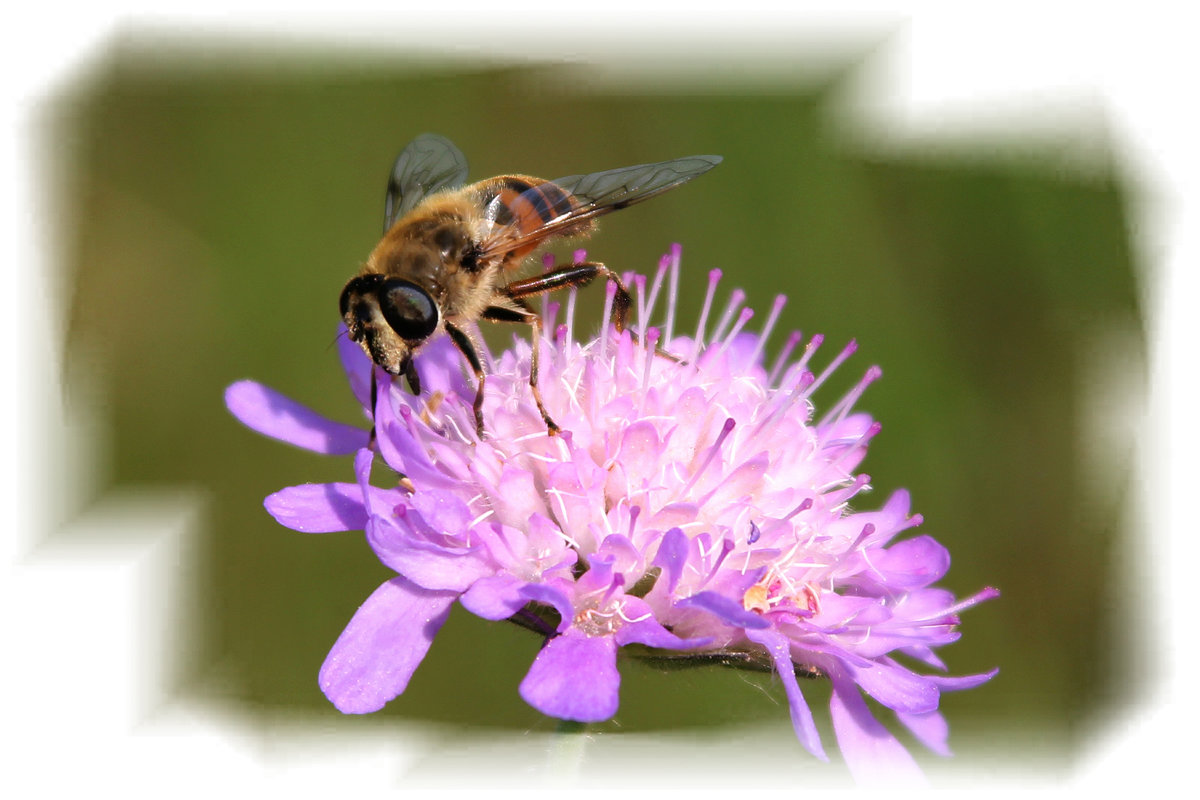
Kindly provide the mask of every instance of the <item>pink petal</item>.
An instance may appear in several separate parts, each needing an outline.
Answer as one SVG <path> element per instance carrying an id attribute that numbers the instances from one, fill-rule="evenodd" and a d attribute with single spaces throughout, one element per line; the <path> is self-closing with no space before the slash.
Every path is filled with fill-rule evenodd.
<path id="1" fill-rule="evenodd" d="M 817 758 L 825 761 L 829 760 L 823 749 L 811 712 L 799 687 L 795 674 L 795 669 L 790 652 L 790 646 L 786 637 L 773 630 L 746 630 L 747 637 L 765 647 L 774 663 L 776 672 L 784 686 L 794 730 L 802 746 Z"/>
<path id="2" fill-rule="evenodd" d="M 662 447 L 658 434 L 658 426 L 656 421 L 640 420 L 628 426 L 622 436 L 619 452 L 615 462 L 624 469 L 627 483 L 626 492 L 642 491 L 649 486 L 653 486 L 660 468 L 660 454 Z"/>
<path id="3" fill-rule="evenodd" d="M 522 698 L 541 713 L 557 718 L 582 722 L 600 722 L 610 719 L 618 710 L 620 677 L 616 667 L 616 642 L 611 636 L 589 637 L 573 628 L 564 634 L 550 639 L 536 657 L 520 688 Z"/>
<path id="4" fill-rule="evenodd" d="M 674 594 L 687 562 L 689 550 L 690 541 L 680 528 L 674 527 L 665 533 L 659 545 L 653 564 L 662 568 L 665 575 L 660 579 L 659 584 L 665 587 L 669 596 Z"/>
<path id="5" fill-rule="evenodd" d="M 332 703 L 344 713 L 369 713 L 377 710 L 404 691 L 411 677 L 429 649 L 435 635 L 446 620 L 457 593 L 424 590 L 399 575 L 381 585 L 358 610 L 333 647 L 320 671 L 319 684 Z"/>
<path id="6" fill-rule="evenodd" d="M 414 361 L 420 380 L 422 392 L 428 395 L 438 394 L 455 395 L 473 400 L 475 393 L 473 378 L 468 378 L 466 371 L 466 361 L 448 335 L 437 335 L 422 348 Z"/>
<path id="7" fill-rule="evenodd" d="M 443 492 L 415 492 L 407 502 L 420 516 L 424 523 L 434 530 L 465 543 L 473 515 L 466 502 L 455 494 Z"/>
<path id="8" fill-rule="evenodd" d="M 367 521 L 367 514 L 362 501 L 362 491 L 358 485 L 345 483 L 309 484 L 287 488 L 268 496 L 263 503 L 266 509 L 280 524 L 298 531 L 309 533 L 320 533 L 363 529 Z"/>
<path id="9" fill-rule="evenodd" d="M 521 590 L 521 596 L 527 600 L 551 606 L 559 613 L 561 621 L 558 630 L 561 633 L 569 630 L 574 616 L 574 606 L 568 593 L 573 587 L 573 582 L 560 579 L 545 583 L 527 583 Z"/>
<path id="10" fill-rule="evenodd" d="M 926 676 L 928 680 L 934 683 L 943 691 L 959 691 L 974 688 L 988 681 L 998 673 L 999 669 L 997 668 L 985 673 L 962 676 Z"/>
<path id="11" fill-rule="evenodd" d="M 857 687 L 848 677 L 833 670 L 830 676 L 834 685 L 830 703 L 831 714 L 839 746 L 849 768 L 856 781 L 868 784 L 901 780 L 922 780 L 923 776 L 914 759 L 900 743 L 871 713 Z"/>
<path id="12" fill-rule="evenodd" d="M 368 543 L 381 562 L 421 587 L 437 591 L 463 592 L 477 580 L 495 573 L 496 569 L 487 552 L 480 547 L 466 548 L 449 548 L 427 541 L 408 528 L 405 516 L 391 518 L 373 517 L 365 528 Z"/>
<path id="13" fill-rule="evenodd" d="M 920 536 L 894 544 L 885 550 L 873 551 L 871 555 L 872 564 L 879 573 L 886 576 L 886 585 L 896 588 L 918 588 L 927 586 L 940 579 L 950 567 L 950 555 L 947 549 L 929 536 Z"/>
<path id="14" fill-rule="evenodd" d="M 917 715 L 937 709 L 940 698 L 940 692 L 937 686 L 931 679 L 917 674 L 893 662 L 889 663 L 877 661 L 866 667 L 846 666 L 855 682 L 872 697 L 891 709 Z"/>
<path id="15" fill-rule="evenodd" d="M 713 641 L 713 637 L 682 638 L 663 627 L 654 617 L 651 608 L 645 601 L 635 597 L 625 597 L 622 607 L 622 615 L 634 621 L 623 624 L 616 634 L 616 640 L 619 645 L 638 643 L 651 647 L 676 650 L 687 650 L 706 646 Z"/>
<path id="16" fill-rule="evenodd" d="M 336 341 L 338 353 L 352 391 L 355 397 L 365 410 L 370 412 L 372 408 L 370 393 L 370 374 L 373 365 L 359 344 L 350 339 L 344 324 L 340 324 Z"/>
<path id="17" fill-rule="evenodd" d="M 349 454 L 368 444 L 369 433 L 365 430 L 327 419 L 304 406 L 255 381 L 243 380 L 230 385 L 225 391 L 225 401 L 228 409 L 238 420 L 255 431 L 301 448 L 329 455 Z"/>
<path id="18" fill-rule="evenodd" d="M 376 411 L 377 444 L 385 462 L 395 470 L 407 476 L 418 490 L 427 491 L 443 490 L 454 492 L 461 483 L 461 479 L 445 473 L 429 455 L 423 443 L 409 428 L 410 423 L 396 414 L 389 397 L 382 393 Z"/>
<path id="19" fill-rule="evenodd" d="M 528 470 L 506 463 L 502 468 L 499 478 L 493 483 L 485 479 L 480 480 L 481 488 L 489 492 L 495 520 L 503 524 L 519 529 L 525 529 L 534 516 L 546 517 L 549 513 L 534 474 Z"/>
<path id="20" fill-rule="evenodd" d="M 694 608 L 709 612 L 728 624 L 748 630 L 768 628 L 771 623 L 762 616 L 747 610 L 738 602 L 716 592 L 705 590 L 675 603 L 676 608 Z"/>
<path id="21" fill-rule="evenodd" d="M 525 586 L 525 582 L 508 575 L 501 574 L 476 580 L 460 599 L 461 604 L 470 612 L 482 618 L 495 621 L 507 619 L 515 614 L 526 604 L 527 600 L 521 593 L 521 589 Z"/>
<path id="22" fill-rule="evenodd" d="M 952 755 L 947 743 L 949 731 L 948 724 L 943 715 L 936 710 L 922 714 L 908 714 L 897 711 L 897 719 L 911 731 L 918 740 L 932 751 L 939 755 L 948 757 Z"/>

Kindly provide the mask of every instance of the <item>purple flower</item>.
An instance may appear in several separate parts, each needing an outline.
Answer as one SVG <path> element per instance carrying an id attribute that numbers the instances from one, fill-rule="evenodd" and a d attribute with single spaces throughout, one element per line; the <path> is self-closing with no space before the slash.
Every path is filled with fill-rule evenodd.
<path id="1" fill-rule="evenodd" d="M 854 472 L 880 425 L 852 407 L 880 371 L 872 366 L 854 388 L 818 417 L 811 396 L 856 348 L 851 342 L 819 372 L 810 364 L 823 339 L 792 337 L 771 366 L 763 364 L 764 345 L 784 305 L 779 297 L 761 333 L 743 331 L 751 316 L 738 289 L 709 331 L 709 317 L 720 272 L 711 272 L 707 298 L 695 336 L 674 336 L 674 291 L 669 291 L 665 330 L 645 326 L 666 274 L 674 285 L 680 257 L 677 247 L 664 259 L 650 290 L 637 275 L 639 340 L 606 326 L 592 342 L 576 343 L 572 332 L 574 293 L 568 297 L 564 324 L 555 325 L 556 304 L 548 305 L 540 387 L 548 411 L 564 430 L 550 437 L 529 391 L 530 344 L 522 338 L 491 362 L 484 404 L 487 437 L 478 439 L 473 414 L 474 385 L 448 338 L 433 339 L 415 361 L 424 393 L 415 397 L 379 370 L 374 432 L 333 423 L 250 380 L 230 385 L 225 399 L 232 414 L 261 433 L 325 454 L 354 454 L 354 482 L 290 487 L 268 497 L 264 505 L 281 524 L 306 533 L 362 529 L 379 559 L 398 574 L 367 598 L 334 646 L 320 672 L 320 686 L 337 708 L 348 713 L 374 712 L 403 691 L 456 600 L 483 619 L 515 621 L 547 637 L 519 690 L 526 702 L 547 715 L 582 722 L 606 721 L 618 710 L 617 651 L 624 646 L 645 657 L 773 667 L 786 691 L 794 729 L 802 745 L 818 758 L 827 758 L 797 676 L 826 678 L 832 683 L 831 715 L 839 745 L 853 772 L 916 769 L 910 755 L 867 708 L 864 692 L 889 709 L 929 749 L 947 755 L 947 726 L 938 709 L 941 691 L 977 687 L 996 673 L 949 678 L 934 649 L 957 639 L 958 612 L 999 594 L 990 587 L 962 601 L 934 585 L 950 566 L 948 552 L 929 536 L 897 537 L 921 523 L 902 490 L 873 512 L 853 509 L 870 478 Z M 371 363 L 344 335 L 339 349 L 354 392 L 369 416 Z M 370 480 L 376 459 L 389 468 Z"/>

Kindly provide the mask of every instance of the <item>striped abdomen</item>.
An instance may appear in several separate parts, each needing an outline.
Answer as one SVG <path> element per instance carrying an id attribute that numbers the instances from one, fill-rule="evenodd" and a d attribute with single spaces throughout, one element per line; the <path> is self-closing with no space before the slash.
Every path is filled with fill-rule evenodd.
<path id="1" fill-rule="evenodd" d="M 479 184 L 482 202 L 493 225 L 493 231 L 503 231 L 503 238 L 523 240 L 521 245 L 510 251 L 505 260 L 508 264 L 518 262 L 539 246 L 544 238 L 584 234 L 592 229 L 592 222 L 587 221 L 546 232 L 546 237 L 538 236 L 538 232 L 554 221 L 560 219 L 579 207 L 579 202 L 572 195 L 551 181 L 524 175 L 507 175 L 486 180 Z"/>

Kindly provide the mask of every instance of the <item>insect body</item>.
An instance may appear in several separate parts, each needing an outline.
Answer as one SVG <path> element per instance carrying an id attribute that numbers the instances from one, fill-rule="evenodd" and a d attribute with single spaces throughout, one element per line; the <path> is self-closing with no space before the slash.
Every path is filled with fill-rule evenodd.
<path id="1" fill-rule="evenodd" d="M 421 390 L 412 359 L 417 348 L 443 328 L 469 363 L 478 380 L 474 411 L 478 433 L 483 436 L 482 402 L 486 376 L 476 349 L 463 324 L 480 319 L 528 324 L 534 330 L 530 382 L 535 402 L 551 435 L 559 429 L 544 408 L 538 387 L 538 356 L 542 321 L 526 302 L 526 298 L 565 287 L 582 286 L 601 275 L 616 285 L 611 322 L 623 331 L 631 297 L 619 277 L 601 262 L 580 262 L 521 280 L 509 280 L 509 273 L 518 268 L 533 251 L 549 239 L 589 233 L 595 218 L 664 192 L 711 169 L 722 160 L 716 156 L 696 156 L 549 181 L 525 175 L 505 175 L 464 186 L 468 166 L 462 153 L 444 137 L 428 134 L 417 137 L 397 157 L 387 189 L 383 237 L 369 257 L 361 273 L 349 281 L 341 294 L 340 309 L 351 339 L 358 342 L 372 361 L 393 376 L 405 375 L 414 394 Z"/>

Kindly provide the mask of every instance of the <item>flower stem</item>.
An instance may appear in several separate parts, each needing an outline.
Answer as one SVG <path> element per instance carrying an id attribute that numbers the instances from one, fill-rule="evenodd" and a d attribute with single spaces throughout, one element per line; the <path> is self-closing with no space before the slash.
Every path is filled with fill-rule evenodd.
<path id="1" fill-rule="evenodd" d="M 585 742 L 590 738 L 586 735 L 588 728 L 588 723 L 558 719 L 557 724 L 548 755 L 550 759 L 547 772 L 547 779 L 559 785 L 564 781 L 574 782 L 579 777 L 584 757 Z"/>
<path id="2" fill-rule="evenodd" d="M 573 734 L 581 734 L 587 731 L 587 723 L 570 720 L 557 719 L 556 733 L 568 735 Z"/>

